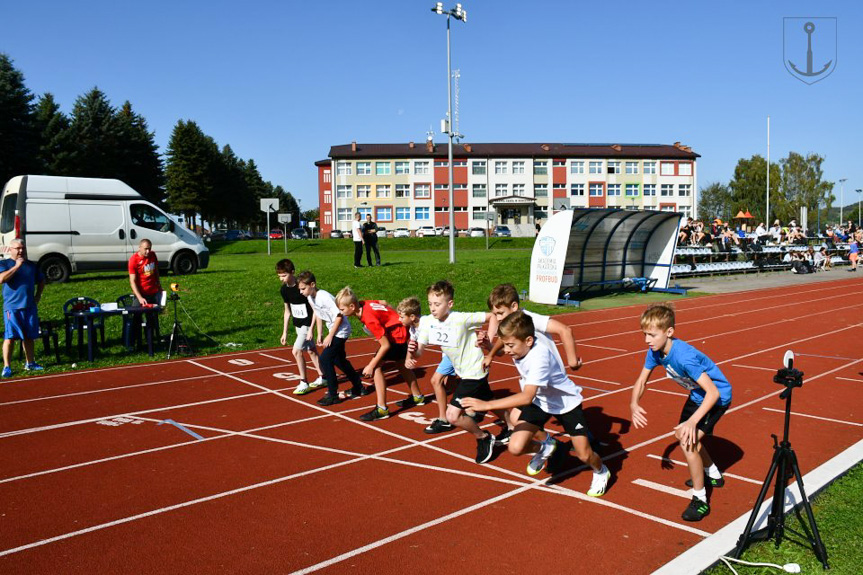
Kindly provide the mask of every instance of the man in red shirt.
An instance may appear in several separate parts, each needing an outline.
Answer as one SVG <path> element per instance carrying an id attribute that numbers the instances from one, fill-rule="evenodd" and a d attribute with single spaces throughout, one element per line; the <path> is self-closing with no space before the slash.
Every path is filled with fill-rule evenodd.
<path id="1" fill-rule="evenodd" d="M 148 303 L 158 303 L 159 295 L 162 290 L 159 277 L 158 261 L 155 253 L 151 251 L 152 247 L 151 240 L 143 239 L 139 243 L 138 250 L 129 260 L 128 267 L 131 289 L 136 298 L 141 305 Z"/>
<path id="2" fill-rule="evenodd" d="M 337 305 L 343 316 L 348 317 L 355 315 L 360 319 L 369 333 L 378 341 L 379 347 L 377 352 L 362 372 L 363 377 L 374 377 L 377 404 L 372 410 L 359 418 L 364 421 L 372 421 L 388 418 L 390 414 L 386 399 L 386 384 L 382 367 L 383 361 L 393 361 L 404 381 L 408 383 L 411 395 L 397 404 L 403 408 L 425 404 L 425 397 L 421 392 L 415 375 L 412 370 L 407 369 L 404 362 L 407 355 L 408 337 L 407 330 L 400 320 L 397 312 L 383 301 L 371 300 L 359 301 L 351 288 L 346 287 L 339 291 L 335 299 Z"/>

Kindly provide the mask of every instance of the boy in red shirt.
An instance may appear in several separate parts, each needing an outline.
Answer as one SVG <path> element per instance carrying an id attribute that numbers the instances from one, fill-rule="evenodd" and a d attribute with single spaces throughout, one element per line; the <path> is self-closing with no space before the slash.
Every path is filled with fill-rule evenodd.
<path id="1" fill-rule="evenodd" d="M 405 367 L 408 344 L 408 331 L 402 323 L 397 312 L 383 301 L 373 300 L 359 301 L 350 287 L 345 287 L 336 294 L 336 303 L 343 316 L 348 317 L 355 315 L 359 318 L 367 329 L 379 343 L 378 351 L 362 372 L 363 378 L 374 377 L 377 405 L 369 412 L 359 418 L 364 421 L 372 421 L 388 418 L 390 414 L 386 399 L 386 384 L 382 367 L 383 361 L 393 361 L 403 379 L 407 382 L 414 400 L 413 405 L 423 405 L 426 399 L 420 390 L 413 371 Z"/>

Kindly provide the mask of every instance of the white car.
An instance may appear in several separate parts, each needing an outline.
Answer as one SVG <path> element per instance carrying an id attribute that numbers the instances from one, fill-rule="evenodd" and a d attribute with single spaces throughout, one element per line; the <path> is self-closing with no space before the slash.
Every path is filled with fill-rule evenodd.
<path id="1" fill-rule="evenodd" d="M 474 228 L 470 228 L 469 233 L 468 232 L 469 237 L 485 237 L 485 231 L 483 228 L 475 227 Z"/>
<path id="2" fill-rule="evenodd" d="M 408 229 L 406 228 L 396 228 L 393 233 L 393 238 L 406 238 L 410 237 L 410 233 Z"/>
<path id="3" fill-rule="evenodd" d="M 448 235 L 449 229 L 444 227 L 435 227 L 434 230 L 434 234 L 437 236 L 441 236 Z"/>
<path id="4" fill-rule="evenodd" d="M 434 227 L 430 226 L 422 226 L 417 229 L 415 233 L 417 237 L 422 237 L 433 236 L 437 235 Z"/>

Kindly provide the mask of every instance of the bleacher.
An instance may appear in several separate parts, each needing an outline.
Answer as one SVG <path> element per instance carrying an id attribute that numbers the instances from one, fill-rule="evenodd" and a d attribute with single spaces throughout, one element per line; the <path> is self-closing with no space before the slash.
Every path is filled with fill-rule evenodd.
<path id="1" fill-rule="evenodd" d="M 794 245 L 780 246 L 776 245 L 752 246 L 748 239 L 741 239 L 745 249 L 735 247 L 728 251 L 716 251 L 713 247 L 699 246 L 678 246 L 675 251 L 674 262 L 671 267 L 671 277 L 684 277 L 701 275 L 730 274 L 754 272 L 782 271 L 791 269 L 791 263 L 782 261 L 786 253 L 806 251 L 810 245 L 818 249 L 824 240 L 820 238 L 807 238 L 807 245 Z M 837 244 L 835 249 L 828 249 L 827 253 L 834 266 L 848 265 L 848 244 Z"/>

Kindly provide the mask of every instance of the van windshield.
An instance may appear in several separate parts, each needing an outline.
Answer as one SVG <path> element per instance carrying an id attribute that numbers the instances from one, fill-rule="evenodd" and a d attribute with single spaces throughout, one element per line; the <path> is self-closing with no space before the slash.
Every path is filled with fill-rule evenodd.
<path id="1" fill-rule="evenodd" d="M 130 208 L 130 212 L 132 224 L 141 227 L 161 232 L 169 232 L 171 228 L 171 221 L 164 213 L 146 204 L 132 204 Z"/>
<path id="2" fill-rule="evenodd" d="M 17 204 L 17 194 L 7 194 L 3 200 L 2 208 L 0 208 L 0 233 L 8 233 L 14 231 L 15 215 Z"/>

